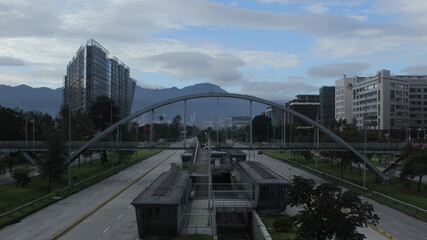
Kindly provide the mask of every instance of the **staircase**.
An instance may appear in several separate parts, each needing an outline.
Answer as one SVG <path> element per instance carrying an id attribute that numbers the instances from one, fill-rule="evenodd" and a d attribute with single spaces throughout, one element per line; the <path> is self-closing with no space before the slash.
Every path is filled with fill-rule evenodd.
<path id="1" fill-rule="evenodd" d="M 383 174 L 390 177 L 394 175 L 395 173 L 401 169 L 401 163 L 403 159 L 404 158 L 400 155 L 397 159 L 386 168 L 382 171 Z"/>
<path id="2" fill-rule="evenodd" d="M 32 152 L 21 152 L 24 157 L 36 167 L 39 171 L 40 172 L 42 172 L 42 167 L 40 163 L 40 161 L 36 155 Z"/>

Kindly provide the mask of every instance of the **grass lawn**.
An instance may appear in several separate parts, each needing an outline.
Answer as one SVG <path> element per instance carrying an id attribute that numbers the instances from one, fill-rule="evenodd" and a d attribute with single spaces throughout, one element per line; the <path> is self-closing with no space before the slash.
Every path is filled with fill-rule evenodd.
<path id="1" fill-rule="evenodd" d="M 276 232 L 273 226 L 274 221 L 280 219 L 285 218 L 289 218 L 289 216 L 285 216 L 287 215 L 283 216 L 262 216 L 260 217 L 268 231 L 273 240 L 294 240 L 296 236 L 296 228 L 295 226 L 293 227 L 291 232 L 286 233 L 280 232 Z"/>
<path id="2" fill-rule="evenodd" d="M 373 182 L 374 176 L 371 172 L 367 171 L 366 174 L 366 183 L 369 191 L 375 191 L 384 194 L 401 201 L 418 207 L 427 210 L 427 184 L 422 184 L 420 193 L 417 192 L 417 182 L 410 181 L 410 187 L 405 187 L 405 184 L 397 177 L 391 177 L 391 185 L 381 185 Z M 306 160 L 301 156 L 299 157 L 289 152 L 271 151 L 265 151 L 266 154 L 280 160 L 289 159 L 312 168 L 316 170 L 316 164 L 315 160 Z M 358 185 L 363 186 L 363 170 L 359 172 L 359 168 L 354 166 L 350 170 L 350 166 L 345 169 L 343 179 Z M 321 171 L 336 177 L 341 177 L 339 166 L 333 162 L 332 167 L 329 161 L 318 159 L 317 166 L 317 170 Z M 379 197 L 372 197 L 389 205 L 399 208 L 410 213 L 415 214 L 424 218 L 427 219 L 427 215 L 423 214 L 419 214 L 414 210 L 405 208 L 394 203 Z"/>
<path id="3" fill-rule="evenodd" d="M 29 184 L 23 187 L 17 187 L 15 183 L 11 183 L 0 186 L 0 214 L 11 210 L 42 197 L 48 194 L 48 182 L 44 180 L 41 176 L 33 176 Z M 77 166 L 72 166 L 71 169 L 72 183 L 78 182 L 111 169 L 111 160 L 117 167 L 119 164 L 118 160 L 112 156 L 107 164 L 101 164 L 99 159 L 84 163 L 81 163 L 80 168 Z M 112 174 L 130 166 L 129 164 L 134 164 L 140 161 L 132 161 L 136 159 L 136 153 L 127 159 L 122 161 L 121 164 L 125 163 L 129 163 L 103 175 L 97 178 L 74 187 L 60 194 L 58 191 L 67 187 L 68 185 L 68 174 L 64 174 L 61 180 L 52 183 L 52 192 L 54 196 L 65 196 L 81 189 Z M 20 212 L 16 213 L 9 217 L 1 218 L 0 221 L 0 225 L 1 225 L 28 212 L 33 211 L 53 201 L 53 199 L 47 199 Z M 159 150 L 138 150 L 138 159 L 143 160 L 160 152 Z"/>

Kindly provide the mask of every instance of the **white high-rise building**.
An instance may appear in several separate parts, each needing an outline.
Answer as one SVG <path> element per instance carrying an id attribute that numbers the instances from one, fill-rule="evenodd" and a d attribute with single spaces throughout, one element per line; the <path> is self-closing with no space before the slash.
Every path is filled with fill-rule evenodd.
<path id="1" fill-rule="evenodd" d="M 359 128 L 363 128 L 364 124 L 364 117 L 366 113 L 365 125 L 368 130 L 418 130 L 427 130 L 427 76 L 423 75 L 391 75 L 389 70 L 382 70 L 377 72 L 377 75 L 370 77 L 345 77 L 335 81 L 336 92 L 335 97 L 335 119 L 345 119 L 350 123 L 355 123 Z"/>

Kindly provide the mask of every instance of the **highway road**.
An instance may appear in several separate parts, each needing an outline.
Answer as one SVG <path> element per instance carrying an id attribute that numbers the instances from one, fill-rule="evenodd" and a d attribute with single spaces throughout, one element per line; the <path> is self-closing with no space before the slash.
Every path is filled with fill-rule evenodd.
<path id="1" fill-rule="evenodd" d="M 29 216 L 18 223 L 5 227 L 0 230 L 0 235 L 2 240 L 49 239 L 73 224 L 77 225 L 69 231 L 59 236 L 59 239 L 137 239 L 136 219 L 134 209 L 130 204 L 135 197 L 140 193 L 162 172 L 169 168 L 171 163 L 180 160 L 181 151 L 169 150 L 165 150 L 156 155 L 141 162 L 81 191 L 59 201 Z M 91 215 L 88 214 L 128 186 L 131 186 L 125 190 Z M 80 220 L 80 224 L 75 224 Z M 134 185 L 131 184 L 136 181 Z"/>
<path id="2" fill-rule="evenodd" d="M 363 200 L 372 204 L 376 213 L 380 217 L 380 221 L 378 227 L 398 240 L 422 240 L 427 239 L 427 223 L 423 221 L 405 214 L 368 198 L 362 197 Z M 328 182 L 323 179 L 299 169 L 265 155 L 255 155 L 252 153 L 251 157 L 257 161 L 259 161 L 274 169 L 283 175 L 289 178 L 290 175 L 295 175 L 302 176 L 306 178 L 310 178 L 314 180 L 318 183 Z M 365 234 L 368 240 L 388 239 L 371 228 L 366 229 L 360 229 L 360 232 Z"/>

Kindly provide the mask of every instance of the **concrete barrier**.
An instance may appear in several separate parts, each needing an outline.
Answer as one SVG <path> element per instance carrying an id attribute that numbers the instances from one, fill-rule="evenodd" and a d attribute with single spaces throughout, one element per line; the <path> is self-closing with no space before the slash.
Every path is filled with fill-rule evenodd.
<path id="1" fill-rule="evenodd" d="M 268 232 L 266 228 L 256 211 L 253 210 L 252 213 L 252 235 L 254 240 L 270 240 L 272 239 Z"/>

